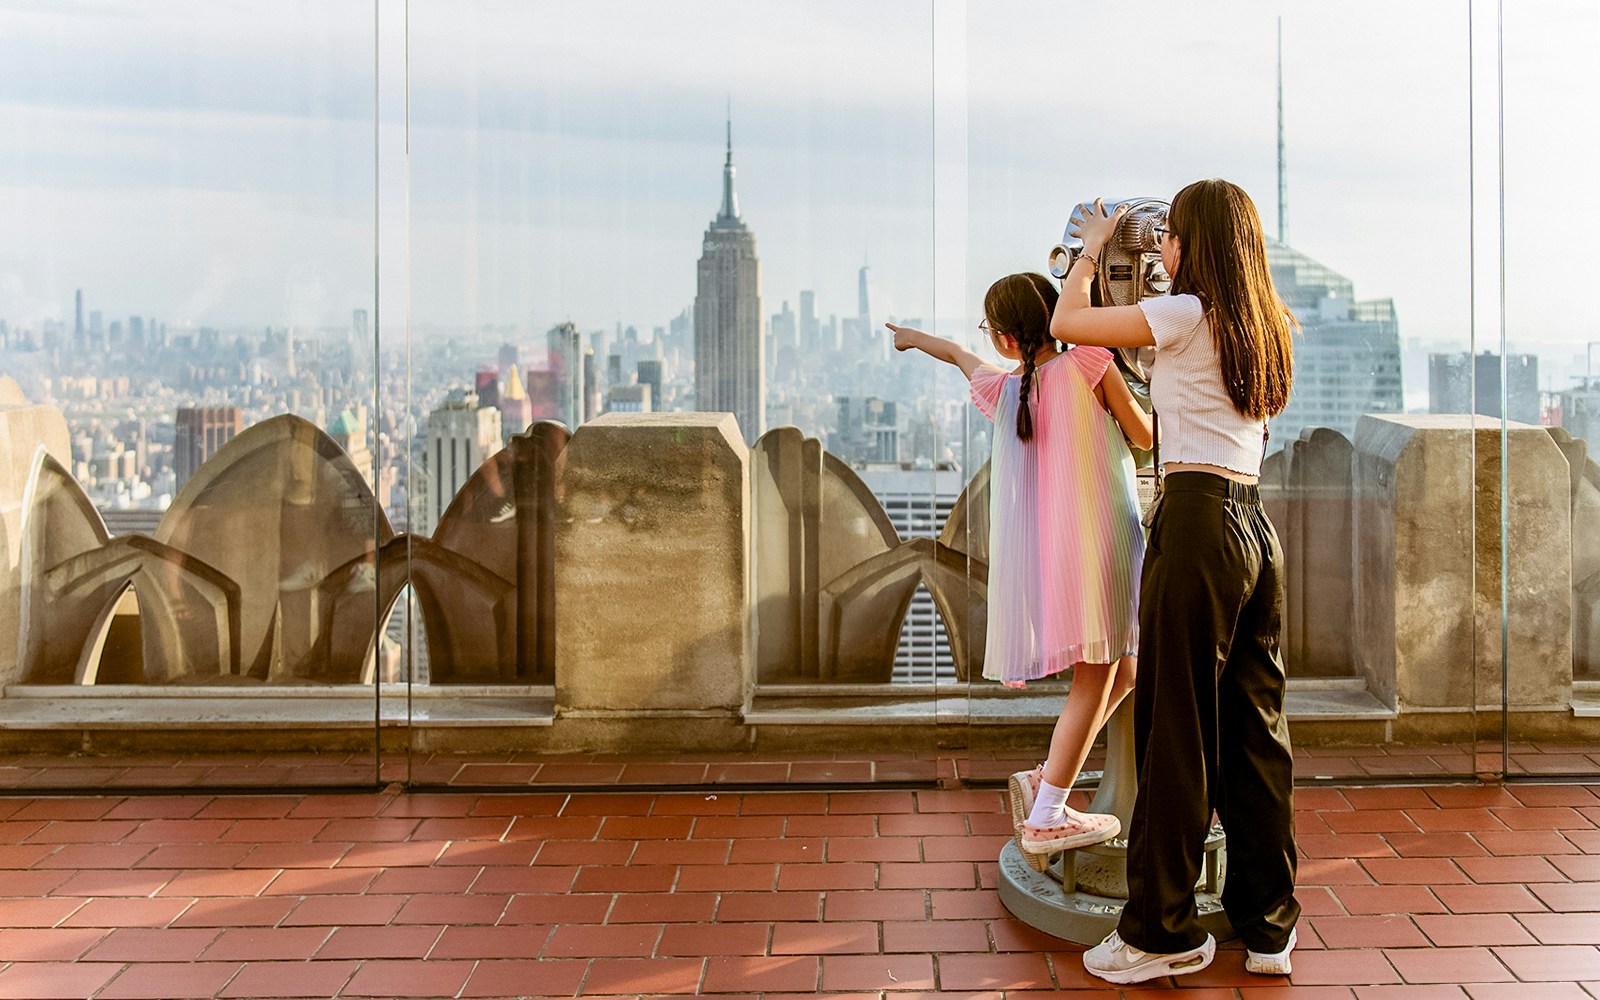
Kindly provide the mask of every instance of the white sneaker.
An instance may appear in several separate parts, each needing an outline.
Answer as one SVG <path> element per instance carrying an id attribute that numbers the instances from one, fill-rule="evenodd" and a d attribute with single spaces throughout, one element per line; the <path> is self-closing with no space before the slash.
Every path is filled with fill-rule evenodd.
<path id="1" fill-rule="evenodd" d="M 1297 938 L 1296 931 L 1292 928 L 1286 947 L 1278 953 L 1260 953 L 1247 950 L 1245 965 L 1246 970 L 1255 974 L 1275 976 L 1287 976 L 1291 974 L 1292 968 L 1290 955 L 1296 944 Z"/>
<path id="2" fill-rule="evenodd" d="M 1130 984 L 1170 975 L 1175 976 L 1199 971 L 1209 966 L 1214 957 L 1216 944 L 1214 936 L 1207 934 L 1206 940 L 1196 948 L 1174 954 L 1157 954 L 1144 952 L 1124 942 L 1115 930 L 1098 945 L 1084 953 L 1083 960 L 1086 971 L 1114 984 Z"/>

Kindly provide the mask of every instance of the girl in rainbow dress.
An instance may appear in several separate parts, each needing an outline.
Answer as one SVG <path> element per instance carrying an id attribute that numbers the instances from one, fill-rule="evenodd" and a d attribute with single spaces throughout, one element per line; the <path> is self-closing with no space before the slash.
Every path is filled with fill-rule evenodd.
<path id="1" fill-rule="evenodd" d="M 1049 332 L 1058 292 L 1043 275 L 1023 273 L 996 280 L 985 295 L 983 328 L 999 355 L 1017 365 L 1011 371 L 988 363 L 962 346 L 915 329 L 889 324 L 897 351 L 916 349 L 959 368 L 969 380 L 973 402 L 994 424 L 991 455 L 988 620 L 984 675 L 1012 687 L 1072 669 L 1072 685 L 1041 768 L 1012 776 L 1010 794 L 1014 827 L 1025 859 L 1042 872 L 1050 854 L 1111 839 L 1121 831 L 1116 816 L 1078 812 L 1065 803 L 1097 732 L 1133 685 L 1138 637 L 1137 597 L 1144 542 L 1128 440 L 1141 449 L 1151 447 L 1151 420 L 1135 401 L 1105 348 L 1078 346 L 1062 351 Z"/>

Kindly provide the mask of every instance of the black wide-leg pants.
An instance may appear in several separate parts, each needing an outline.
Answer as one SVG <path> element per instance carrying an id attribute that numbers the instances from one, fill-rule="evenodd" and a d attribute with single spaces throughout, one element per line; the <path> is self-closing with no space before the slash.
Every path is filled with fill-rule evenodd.
<path id="1" fill-rule="evenodd" d="M 1226 832 L 1227 868 L 1222 903 L 1231 923 L 1251 951 L 1276 953 L 1284 948 L 1301 911 L 1294 894 L 1297 863 L 1293 832 L 1293 768 L 1287 722 L 1283 714 L 1286 675 L 1278 651 L 1283 598 L 1281 546 L 1260 502 L 1259 488 L 1198 471 L 1169 474 L 1153 522 L 1141 581 L 1140 640 L 1134 714 L 1138 792 L 1129 832 L 1127 867 L 1129 898 L 1117 929 L 1128 944 L 1151 953 L 1175 953 L 1199 946 L 1207 935 L 1199 923 L 1194 895 L 1213 809 Z"/>

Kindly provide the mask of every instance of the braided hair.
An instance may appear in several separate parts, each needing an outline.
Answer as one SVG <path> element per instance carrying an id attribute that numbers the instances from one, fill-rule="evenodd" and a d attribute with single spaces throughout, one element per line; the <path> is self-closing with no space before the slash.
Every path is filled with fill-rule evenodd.
<path id="1" fill-rule="evenodd" d="M 1017 417 L 1017 437 L 1024 442 L 1033 440 L 1034 426 L 1030 398 L 1035 389 L 1036 355 L 1043 347 L 1056 345 L 1049 331 L 1051 317 L 1059 294 L 1049 280 L 1037 273 L 1018 273 L 1001 278 L 988 289 L 984 301 L 984 313 L 991 330 L 1014 339 L 1022 356 L 1020 395 Z"/>

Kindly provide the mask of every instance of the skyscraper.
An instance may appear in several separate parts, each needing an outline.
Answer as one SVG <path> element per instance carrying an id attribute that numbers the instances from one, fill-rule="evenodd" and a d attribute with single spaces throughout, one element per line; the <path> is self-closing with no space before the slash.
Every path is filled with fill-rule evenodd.
<path id="1" fill-rule="evenodd" d="M 481 407 L 475 393 L 457 389 L 451 391 L 441 405 L 431 412 L 428 419 L 425 458 L 427 469 L 427 488 L 421 512 L 425 522 L 418 529 L 430 535 L 442 515 L 461 488 L 484 461 L 500 450 L 502 445 L 501 412 L 495 408 Z"/>
<path id="2" fill-rule="evenodd" d="M 860 339 L 859 355 L 864 358 L 875 360 L 887 358 L 892 351 L 892 344 L 888 339 L 879 335 L 879 331 L 875 330 L 871 318 L 869 294 L 869 267 L 864 263 L 858 273 L 858 300 L 857 335 Z"/>
<path id="3" fill-rule="evenodd" d="M 74 350 L 82 352 L 86 349 L 83 298 L 83 289 L 77 289 L 75 295 L 75 309 Z"/>
<path id="4" fill-rule="evenodd" d="M 1476 392 L 1476 414 L 1497 418 L 1501 416 L 1501 356 L 1485 350 L 1476 356 L 1466 352 L 1429 354 L 1429 413 L 1473 413 L 1474 388 Z M 1538 386 L 1538 356 L 1530 354 L 1511 354 L 1506 357 L 1506 392 L 1509 420 L 1539 424 L 1541 401 Z"/>
<path id="5" fill-rule="evenodd" d="M 181 489 L 194 472 L 226 443 L 243 431 L 242 412 L 238 407 L 186 407 L 178 409 L 175 420 L 174 461 L 177 488 Z"/>
<path id="6" fill-rule="evenodd" d="M 698 283 L 694 310 L 696 410 L 704 411 L 729 411 L 735 414 L 746 442 L 754 442 L 765 429 L 766 392 L 764 343 L 760 297 L 760 271 L 754 235 L 740 217 L 734 187 L 735 169 L 732 162 L 730 118 L 723 178 L 723 195 L 720 211 L 704 235 L 702 255 L 698 264 Z"/>
<path id="7" fill-rule="evenodd" d="M 548 334 L 548 369 L 551 374 L 550 378 L 556 388 L 557 414 L 555 418 L 563 422 L 572 433 L 584 422 L 586 397 L 583 338 L 573 323 L 565 322 L 551 329 Z"/>
<path id="8" fill-rule="evenodd" d="M 1330 427 L 1352 438 L 1361 414 L 1391 414 L 1403 412 L 1403 391 L 1398 326 L 1392 300 L 1355 301 L 1352 281 L 1276 240 L 1267 240 L 1267 260 L 1279 295 L 1300 321 L 1302 333 L 1294 343 L 1294 380 L 1287 408 L 1270 422 L 1273 452 L 1298 438 L 1303 427 Z"/>
<path id="9" fill-rule="evenodd" d="M 502 415 L 502 430 L 506 439 L 515 434 L 522 434 L 533 420 L 533 405 L 525 390 L 519 369 L 515 364 L 509 367 L 505 391 L 502 393 L 497 391 L 497 406 Z"/>

